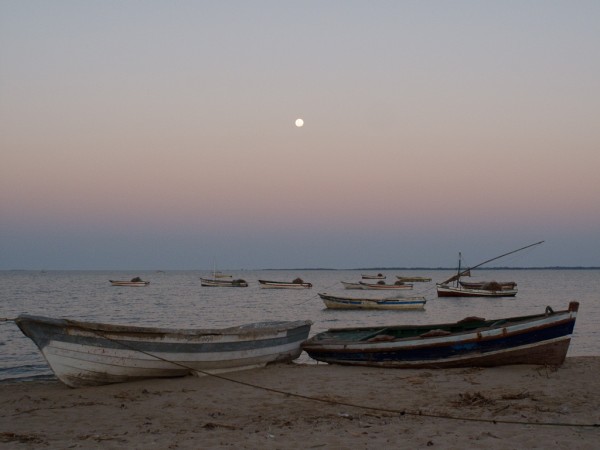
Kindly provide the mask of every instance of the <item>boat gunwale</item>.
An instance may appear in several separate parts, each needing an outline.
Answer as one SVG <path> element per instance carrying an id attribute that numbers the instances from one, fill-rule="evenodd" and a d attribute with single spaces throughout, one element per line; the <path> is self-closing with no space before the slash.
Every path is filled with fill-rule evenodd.
<path id="1" fill-rule="evenodd" d="M 189 336 L 230 335 L 276 331 L 287 331 L 313 324 L 312 320 L 282 321 L 267 321 L 250 323 L 223 328 L 179 328 L 135 326 L 95 322 L 90 322 L 64 318 L 53 318 L 39 315 L 21 314 L 15 320 L 17 325 L 21 322 L 33 322 L 61 328 L 76 328 L 85 331 L 94 331 L 134 336 L 143 335 L 178 336 Z"/>
<path id="2" fill-rule="evenodd" d="M 316 353 L 324 346 L 340 352 L 355 352 L 359 347 L 371 352 L 381 352 L 390 351 L 393 347 L 412 341 L 416 343 L 413 347 L 420 347 L 432 345 L 439 345 L 443 342 L 449 345 L 456 341 L 465 342 L 473 342 L 497 339 L 499 334 L 503 336 L 513 336 L 534 330 L 547 328 L 576 321 L 577 309 L 569 309 L 548 313 L 486 320 L 487 326 L 474 326 L 469 329 L 439 336 L 421 336 L 426 332 L 434 330 L 459 326 L 460 322 L 442 324 L 408 325 L 381 327 L 333 328 L 317 334 L 310 338 L 303 344 L 303 348 L 308 349 L 313 348 Z M 387 330 L 403 330 L 420 330 L 424 332 L 420 334 L 415 333 L 410 336 L 396 338 L 388 341 L 368 341 L 363 339 L 376 337 L 383 334 Z M 373 334 L 353 341 L 347 339 L 324 336 L 329 333 L 366 332 L 373 330 Z M 550 323 L 531 326 L 532 321 L 554 318 Z M 460 339 L 472 333 L 477 337 L 470 339 Z M 408 345 L 402 348 L 410 348 Z M 337 346 L 343 347 L 338 350 Z M 508 328 L 513 328 L 509 332 Z M 473 325 L 477 322 L 473 321 Z"/>

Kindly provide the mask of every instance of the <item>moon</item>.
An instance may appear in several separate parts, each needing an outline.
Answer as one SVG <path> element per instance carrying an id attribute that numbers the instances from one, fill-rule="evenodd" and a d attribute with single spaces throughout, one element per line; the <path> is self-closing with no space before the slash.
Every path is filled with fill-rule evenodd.
<path id="1" fill-rule="evenodd" d="M 295 126 L 299 128 L 302 127 L 303 127 L 304 123 L 303 119 L 301 118 L 299 118 L 295 120 Z"/>

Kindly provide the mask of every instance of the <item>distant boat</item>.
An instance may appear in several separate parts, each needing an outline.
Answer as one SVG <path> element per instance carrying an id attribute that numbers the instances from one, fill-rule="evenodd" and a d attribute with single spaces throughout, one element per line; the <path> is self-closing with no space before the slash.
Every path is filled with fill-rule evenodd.
<path id="1" fill-rule="evenodd" d="M 365 274 L 361 274 L 362 279 L 378 279 L 382 280 L 386 278 L 386 276 L 380 273 L 379 273 L 375 275 Z"/>
<path id="2" fill-rule="evenodd" d="M 184 376 L 190 374 L 219 373 L 258 367 L 271 363 L 290 361 L 301 355 L 300 345 L 308 336 L 312 321 L 286 321 L 262 322 L 221 329 L 178 329 L 114 325 L 28 315 L 20 315 L 14 320 L 22 332 L 36 344 L 59 380 L 71 387 L 93 386 L 111 383 L 126 382 L 147 378 Z"/>
<path id="3" fill-rule="evenodd" d="M 362 289 L 375 290 L 408 290 L 413 289 L 413 284 L 404 283 L 399 281 L 393 284 L 386 284 L 381 281 L 377 283 L 367 283 L 362 281 L 358 283 L 362 286 Z"/>
<path id="4" fill-rule="evenodd" d="M 429 282 L 433 279 L 428 277 L 414 276 L 396 276 L 396 277 L 399 281 L 406 282 Z"/>
<path id="5" fill-rule="evenodd" d="M 476 317 L 468 317 L 459 322 L 444 324 L 383 326 L 354 328 L 336 328 L 317 334 L 304 343 L 302 347 L 310 357 L 318 361 L 337 364 L 397 368 L 430 368 L 484 367 L 517 364 L 527 364 L 557 366 L 564 362 L 575 323 L 579 304 L 571 301 L 567 310 L 555 312 L 548 306 L 543 314 L 488 320 Z"/>
<path id="6" fill-rule="evenodd" d="M 506 289 L 510 290 L 516 288 L 517 284 L 516 282 L 507 282 L 485 281 L 468 282 L 461 280 L 459 282 L 462 287 L 470 289 L 495 289 L 493 290 Z"/>
<path id="7" fill-rule="evenodd" d="M 363 289 L 363 285 L 359 283 L 351 282 L 347 282 L 341 281 L 341 282 L 345 289 Z"/>
<path id="8" fill-rule="evenodd" d="M 112 286 L 122 286 L 143 287 L 148 285 L 151 283 L 148 281 L 144 281 L 139 277 L 135 277 L 128 281 L 124 280 L 109 280 Z"/>
<path id="9" fill-rule="evenodd" d="M 214 278 L 232 278 L 232 275 L 228 274 L 226 274 L 219 272 L 214 272 L 213 275 Z"/>
<path id="10" fill-rule="evenodd" d="M 399 310 L 403 310 L 424 309 L 426 301 L 424 297 L 393 297 L 381 299 L 359 298 L 340 296 L 336 296 L 325 293 L 318 294 L 323 301 L 326 307 L 332 309 L 376 309 Z"/>
<path id="11" fill-rule="evenodd" d="M 438 297 L 515 297 L 518 291 L 516 282 L 507 282 L 501 283 L 493 282 L 489 282 L 478 284 L 472 283 L 470 287 L 468 283 L 461 281 L 461 277 L 470 276 L 472 270 L 485 264 L 503 257 L 543 243 L 545 241 L 541 241 L 490 259 L 467 269 L 461 270 L 461 253 L 459 253 L 459 260 L 457 274 L 440 283 L 437 284 L 437 291 Z"/>
<path id="12" fill-rule="evenodd" d="M 201 286 L 210 287 L 248 287 L 248 283 L 242 279 L 230 279 L 232 280 L 224 279 L 216 279 L 200 278 L 201 282 Z"/>
<path id="13" fill-rule="evenodd" d="M 291 282 L 270 281 L 264 280 L 258 280 L 261 288 L 272 289 L 307 289 L 312 288 L 312 283 L 304 282 L 301 278 L 297 278 Z"/>

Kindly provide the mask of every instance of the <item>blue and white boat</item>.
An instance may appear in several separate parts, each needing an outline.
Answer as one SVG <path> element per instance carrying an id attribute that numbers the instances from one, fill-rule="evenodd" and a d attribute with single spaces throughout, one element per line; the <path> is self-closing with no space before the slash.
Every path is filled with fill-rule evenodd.
<path id="1" fill-rule="evenodd" d="M 570 302 L 567 310 L 554 311 L 549 307 L 541 314 L 491 320 L 475 317 L 469 317 L 457 323 L 425 325 L 366 327 L 358 328 L 336 328 L 317 334 L 303 344 L 303 348 L 314 360 L 338 364 L 400 368 L 432 368 L 480 367 L 519 364 L 528 364 L 558 366 L 564 362 L 569 346 L 579 306 L 578 302 Z"/>

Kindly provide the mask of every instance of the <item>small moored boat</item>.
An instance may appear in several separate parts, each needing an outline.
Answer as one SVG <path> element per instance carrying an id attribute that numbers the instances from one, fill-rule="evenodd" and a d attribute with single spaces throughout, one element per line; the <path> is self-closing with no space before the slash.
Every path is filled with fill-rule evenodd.
<path id="1" fill-rule="evenodd" d="M 221 329 L 178 329 L 114 325 L 28 315 L 20 315 L 14 320 L 22 332 L 36 344 L 59 380 L 71 387 L 89 386 L 132 381 L 147 378 L 184 376 L 190 374 L 219 373 L 263 366 L 270 363 L 290 361 L 298 357 L 302 351 L 300 345 L 308 336 L 312 321 L 284 321 L 262 322 Z"/>
<path id="2" fill-rule="evenodd" d="M 362 289 L 375 290 L 409 290 L 413 289 L 413 284 L 405 283 L 398 281 L 393 284 L 387 284 L 382 281 L 375 283 L 367 283 L 362 281 L 358 283 L 362 286 Z"/>
<path id="3" fill-rule="evenodd" d="M 307 289 L 312 288 L 312 283 L 304 282 L 301 278 L 297 278 L 290 282 L 282 282 L 276 281 L 258 280 L 261 288 L 274 289 Z"/>
<path id="4" fill-rule="evenodd" d="M 493 288 L 492 285 L 480 288 L 470 288 L 440 284 L 437 287 L 437 291 L 438 297 L 514 297 L 519 291 L 516 289 Z"/>
<path id="5" fill-rule="evenodd" d="M 386 276 L 380 273 L 379 273 L 375 275 L 369 274 L 361 274 L 361 278 L 364 279 L 377 279 L 382 280 L 386 278 Z"/>
<path id="6" fill-rule="evenodd" d="M 341 281 L 341 283 L 344 287 L 346 289 L 363 289 L 363 285 L 359 282 L 347 282 Z"/>
<path id="7" fill-rule="evenodd" d="M 407 326 L 389 326 L 333 329 L 317 334 L 303 344 L 303 348 L 313 359 L 327 363 L 398 368 L 429 368 L 484 367 L 516 364 L 559 365 L 563 363 L 567 353 L 579 306 L 578 302 L 570 302 L 567 310 L 554 311 L 548 306 L 543 314 L 487 320 L 476 317 L 469 317 L 455 323 Z"/>
<path id="8" fill-rule="evenodd" d="M 518 291 L 514 282 L 501 283 L 493 282 L 463 282 L 461 278 L 466 276 L 470 277 L 473 269 L 511 254 L 542 244 L 545 241 L 540 241 L 487 260 L 467 269 L 461 270 L 461 262 L 462 256 L 459 252 L 459 257 L 458 270 L 456 274 L 444 281 L 436 285 L 438 297 L 515 297 Z"/>
<path id="9" fill-rule="evenodd" d="M 459 282 L 462 287 L 470 289 L 475 289 L 498 290 L 504 289 L 507 290 L 516 290 L 517 282 L 507 282 L 485 281 L 471 281 L 469 282 L 461 280 Z"/>
<path id="10" fill-rule="evenodd" d="M 336 296 L 325 293 L 318 294 L 323 301 L 326 307 L 330 309 L 375 309 L 398 310 L 405 310 L 424 309 L 426 301 L 424 297 L 393 297 L 381 299 L 367 298 L 360 298 L 340 296 Z"/>
<path id="11" fill-rule="evenodd" d="M 396 276 L 396 277 L 399 281 L 406 282 L 429 282 L 433 279 L 428 277 L 414 276 Z"/>
<path id="12" fill-rule="evenodd" d="M 242 279 L 223 279 L 215 278 L 211 279 L 207 278 L 200 278 L 201 282 L 201 286 L 210 287 L 248 287 L 248 283 Z"/>
<path id="13" fill-rule="evenodd" d="M 124 286 L 141 287 L 149 285 L 151 283 L 148 281 L 144 281 L 139 277 L 135 277 L 128 281 L 124 280 L 109 280 L 112 286 Z"/>

